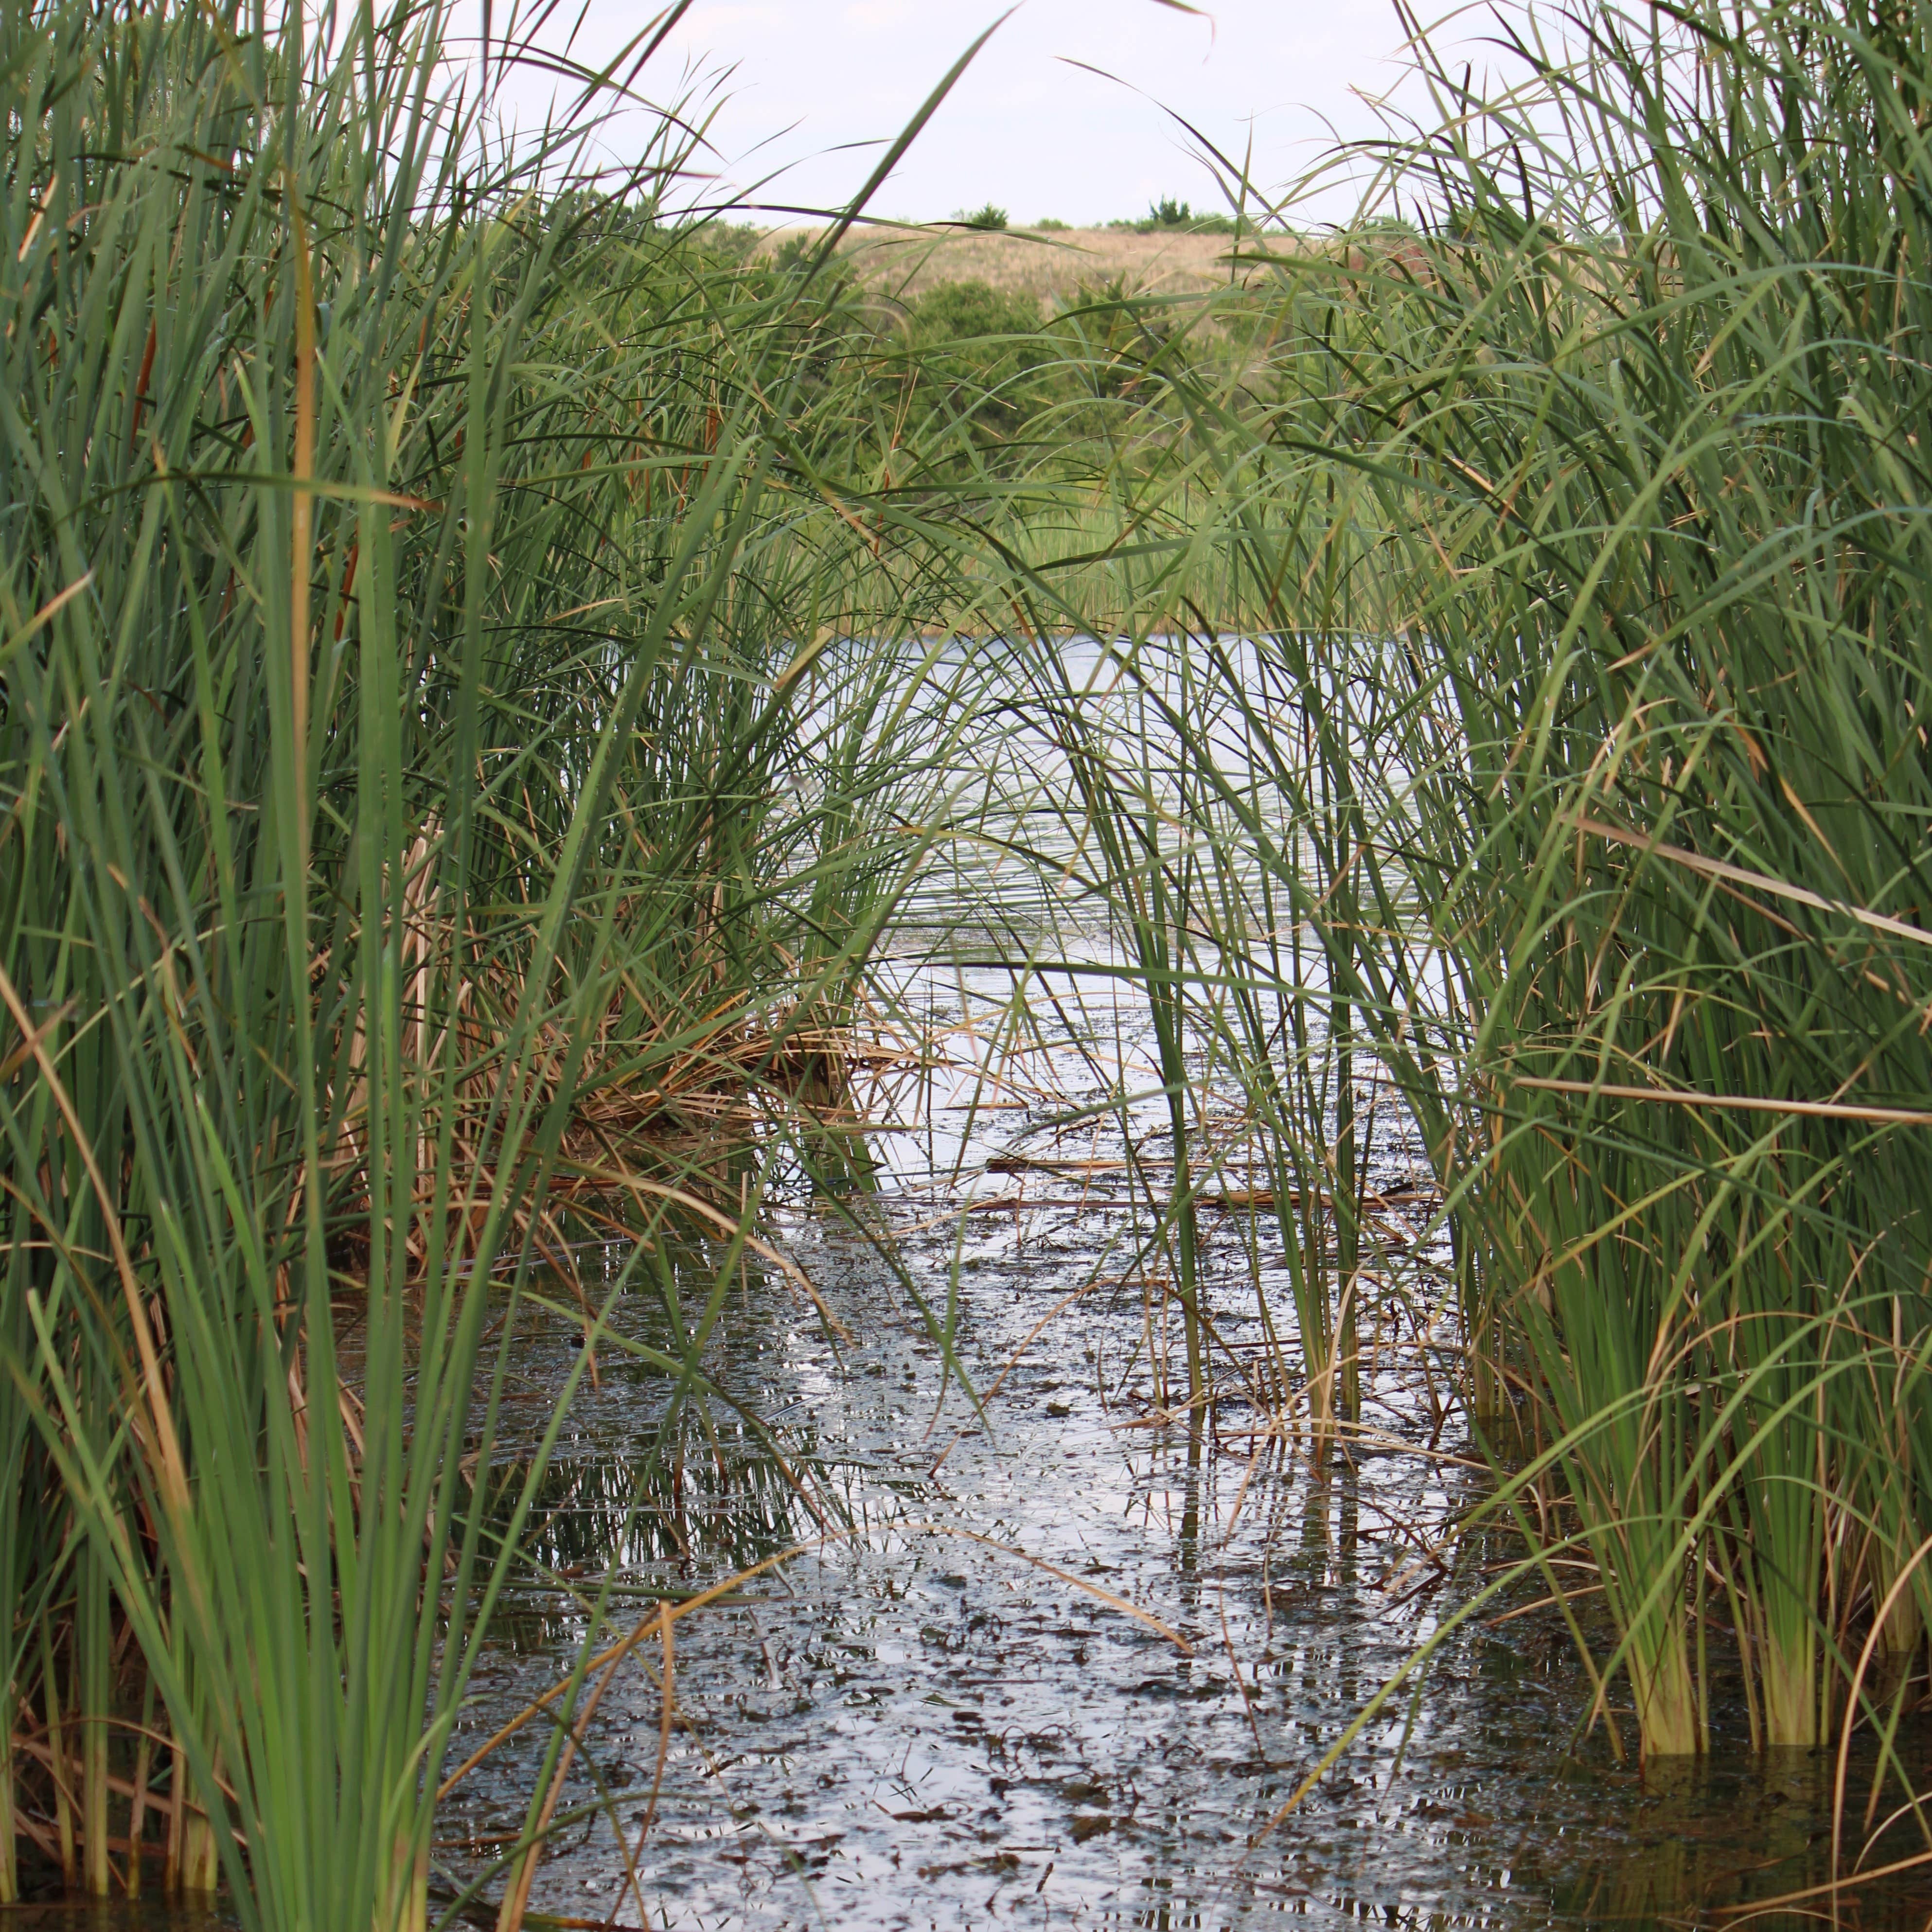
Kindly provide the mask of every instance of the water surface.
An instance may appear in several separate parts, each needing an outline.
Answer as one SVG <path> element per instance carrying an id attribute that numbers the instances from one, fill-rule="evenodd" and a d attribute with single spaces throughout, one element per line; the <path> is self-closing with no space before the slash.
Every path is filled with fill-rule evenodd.
<path id="1" fill-rule="evenodd" d="M 1256 1311 L 1286 1305 L 1280 1227 L 1266 1212 L 1207 1214 L 1207 1302 L 1222 1346 L 1214 1427 L 1198 1452 L 1177 1419 L 1180 1338 L 1162 1253 L 1137 1249 L 1134 1165 L 1161 1160 L 1161 1107 L 1054 1131 L 1083 1078 L 1100 1091 L 1131 1058 L 1130 1028 L 1113 1064 L 1058 1066 L 1052 1100 L 986 1083 L 972 1059 L 900 1106 L 908 1131 L 883 1138 L 877 1191 L 780 1204 L 776 1226 L 837 1327 L 772 1270 L 742 1270 L 709 1364 L 718 1382 L 782 1433 L 784 1467 L 726 1410 L 659 1443 L 665 1378 L 612 1356 L 575 1406 L 548 1493 L 544 1552 L 566 1580 L 514 1593 L 452 1762 L 568 1668 L 586 1625 L 573 1596 L 611 1573 L 629 1591 L 685 1594 L 793 1550 L 785 1560 L 676 1626 L 669 1727 L 656 1635 L 619 1665 L 602 1693 L 532 1896 L 538 1910 L 579 1924 L 722 1928 L 1189 1927 L 1378 1924 L 1414 1928 L 1719 1925 L 1727 1909 L 1828 1877 L 1829 1756 L 1750 1756 L 1740 1706 L 1718 1710 L 1711 1762 L 1644 1774 L 1574 1729 L 1589 1693 L 1557 1614 L 1498 1601 L 1450 1637 L 1413 1697 L 1405 1691 L 1291 1814 L 1280 1815 L 1310 1769 L 1406 1657 L 1515 1552 L 1499 1542 L 1438 1556 L 1442 1532 L 1486 1480 L 1446 1401 L 1448 1330 L 1427 1305 L 1426 1201 L 1412 1193 L 1417 1150 L 1385 1126 L 1370 1182 L 1384 1195 L 1387 1299 L 1364 1312 L 1370 1356 L 1364 1438 L 1341 1454 L 1276 1430 L 1246 1390 L 1299 1366 Z M 439 1859 L 454 1884 L 518 1832 L 547 1734 L 532 1726 L 470 1778 L 446 1807 Z M 1932 1880 L 1916 1874 L 1850 1895 L 1840 1916 L 1878 1932 L 1932 1924 Z M 561 1321 L 534 1330 L 520 1360 L 532 1433 L 578 1344 Z M 618 1325 L 662 1340 L 662 1305 L 641 1288 L 618 1304 Z M 716 1256 L 694 1247 L 680 1263 L 695 1300 Z M 932 1324 L 951 1334 L 977 1407 L 946 1367 Z M 998 977 L 960 976 L 958 999 L 1003 998 Z M 1907 1855 L 1924 1841 L 1895 1832 L 1872 1859 Z M 621 1622 L 656 1615 L 640 1595 Z"/>

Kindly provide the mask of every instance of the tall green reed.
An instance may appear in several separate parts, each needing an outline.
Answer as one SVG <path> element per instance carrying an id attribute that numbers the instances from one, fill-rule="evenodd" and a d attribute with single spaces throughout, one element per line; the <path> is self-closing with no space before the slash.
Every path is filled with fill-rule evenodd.
<path id="1" fill-rule="evenodd" d="M 130 1718 L 106 1661 L 128 1630 L 176 1741 L 168 1870 L 191 1887 L 224 1877 L 248 1924 L 422 1924 L 440 1761 L 545 1461 L 541 1453 L 491 1495 L 498 1407 L 531 1276 L 586 1232 L 643 1234 L 812 1063 L 836 1073 L 836 1029 L 917 833 L 886 796 L 868 717 L 904 667 L 897 651 L 843 669 L 829 711 L 809 703 L 824 640 L 897 622 L 865 536 L 824 502 L 842 456 L 838 320 L 709 255 L 701 230 L 614 214 L 676 173 L 686 138 L 671 119 L 618 202 L 569 184 L 582 120 L 505 148 L 450 69 L 435 8 L 285 14 L 20 4 L 0 20 L 10 94 L 0 602 L 6 625 L 4 940 L 8 1216 L 4 1453 L 52 1473 L 58 1527 L 36 1548 L 28 1478 L 9 1492 L 6 1627 L 24 1631 L 58 1576 L 74 1593 L 40 1689 L 55 1756 L 78 1755 L 82 1881 L 109 1886 L 108 1762 Z M 343 1323 L 358 1328 L 352 1378 L 338 1354 Z"/>
<path id="2" fill-rule="evenodd" d="M 1706 1735 L 1709 1604 L 1722 1598 L 1738 1634 L 1759 1735 L 1773 1744 L 1815 1742 L 1846 1679 L 1849 1642 L 1921 1540 L 1924 1437 L 1924 962 L 1918 828 L 1924 815 L 1918 416 L 1924 32 L 1918 17 L 1821 3 L 1641 18 L 1592 7 L 1568 23 L 1569 53 L 1521 38 L 1522 88 L 1484 97 L 1435 70 L 1439 122 L 1394 134 L 1377 158 L 1419 225 L 1306 251 L 1280 268 L 1265 409 L 1174 368 L 1209 496 L 1194 550 L 1221 547 L 1232 592 L 1215 613 L 1292 680 L 1291 716 L 1259 720 L 1291 834 L 1244 807 L 1243 762 L 1214 751 L 1220 714 L 1255 704 L 1252 664 L 1216 664 L 1214 634 L 1177 595 L 1135 622 L 1172 621 L 1211 694 L 1167 719 L 1226 814 L 1190 819 L 1235 892 L 1274 881 L 1322 950 L 1337 1060 L 1364 1044 L 1400 1088 L 1435 1162 L 1454 1232 L 1473 1416 L 1502 1462 L 1546 1444 L 1556 1534 L 1588 1552 L 1651 1752 L 1689 1751 Z M 1240 974 L 1279 986 L 1278 964 L 1252 944 L 1234 948 Z M 1909 1660 L 1924 1626 L 1908 1609 L 1892 1633 Z M 1304 1108 L 1305 1140 L 1348 1129 Z"/>

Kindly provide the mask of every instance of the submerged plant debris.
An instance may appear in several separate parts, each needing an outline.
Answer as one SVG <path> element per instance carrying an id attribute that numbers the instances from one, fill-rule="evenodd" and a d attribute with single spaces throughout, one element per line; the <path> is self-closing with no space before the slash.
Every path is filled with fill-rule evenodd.
<path id="1" fill-rule="evenodd" d="M 577 1594 L 610 1574 L 644 1600 L 613 1611 L 614 1636 L 672 1600 L 794 1552 L 676 1627 L 668 1730 L 658 1640 L 641 1642 L 598 1702 L 531 1894 L 532 1923 L 770 1928 L 1385 1924 L 1406 1928 L 1676 1925 L 1816 1883 L 1828 1874 L 1831 1754 L 1748 1753 L 1742 1706 L 1720 1713 L 1709 1761 L 1641 1772 L 1577 1730 L 1591 1693 L 1562 1618 L 1530 1593 L 1467 1624 L 1289 1816 L 1276 1816 L 1355 1712 L 1511 1550 L 1501 1540 L 1445 1548 L 1443 1532 L 1487 1484 L 1486 1466 L 1442 1402 L 1446 1335 L 1396 1291 L 1369 1323 L 1362 1428 L 1330 1446 L 1282 1426 L 1225 1366 L 1201 1455 L 1165 1402 L 1157 1257 L 1134 1260 L 1130 1159 L 1158 1159 L 1156 1111 L 1106 1132 L 1056 1131 L 1046 1082 L 1083 1064 L 1064 1040 L 1005 1076 L 1041 1099 L 986 1111 L 984 1064 L 961 1063 L 902 1106 L 872 1190 L 783 1202 L 777 1222 L 837 1328 L 829 1328 L 784 1276 L 748 1268 L 710 1367 L 716 1382 L 782 1432 L 787 1468 L 727 1424 L 654 1451 L 666 1379 L 614 1354 L 574 1405 L 548 1482 L 536 1548 L 550 1572 L 509 1597 L 452 1755 L 457 1761 L 568 1671 L 587 1631 Z M 532 1726 L 466 1778 L 442 1809 L 437 1857 L 453 1892 L 519 1834 L 549 1736 Z M 1281 1233 L 1267 1211 L 1222 1211 L 1206 1240 L 1210 1310 L 1226 1364 L 1270 1355 L 1252 1287 Z M 1387 1199 L 1393 1253 L 1430 1225 L 1407 1136 L 1395 1132 L 1370 1179 Z M 535 1416 L 581 1346 L 578 1328 L 554 1317 L 520 1356 Z M 1858 1893 L 1862 1925 L 1920 1932 L 1925 1894 L 1912 1878 Z M 978 1406 L 949 1369 L 912 1292 L 939 1316 L 956 1294 L 958 1354 Z M 651 1296 L 620 1301 L 615 1325 L 649 1341 L 664 1318 Z M 997 980 L 960 975 L 959 993 L 997 1002 Z M 716 1257 L 692 1251 L 682 1263 L 701 1292 Z"/>

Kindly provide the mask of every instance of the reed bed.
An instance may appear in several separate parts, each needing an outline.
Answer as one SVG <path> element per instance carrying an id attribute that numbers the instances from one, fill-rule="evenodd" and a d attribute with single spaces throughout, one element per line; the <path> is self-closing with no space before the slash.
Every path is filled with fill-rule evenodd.
<path id="1" fill-rule="evenodd" d="M 1518 1558 L 1457 1615 L 1540 1590 L 1570 1620 L 1618 1752 L 1684 1756 L 1741 1702 L 1751 1743 L 1810 1746 L 1865 1724 L 1896 1736 L 1925 1683 L 1932 1615 L 1923 127 L 1932 52 L 1921 9 L 1811 0 L 1568 18 L 1559 50 L 1521 21 L 1505 91 L 1432 70 L 1434 122 L 1394 129 L 1373 155 L 1400 220 L 1246 264 L 1244 286 L 1187 297 L 1089 289 L 1038 324 L 911 305 L 911 326 L 817 252 L 778 264 L 671 217 L 689 136 L 667 116 L 658 147 L 617 182 L 584 173 L 600 107 L 681 8 L 553 125 L 507 142 L 434 7 L 272 16 L 17 0 L 0 8 L 10 168 L 0 213 L 0 1898 L 24 1855 L 82 1891 L 224 1886 L 248 1928 L 425 1925 L 442 1760 L 506 1580 L 540 1546 L 551 1434 L 535 1457 L 493 1461 L 517 1331 L 576 1241 L 610 1236 L 629 1258 L 596 1294 L 581 1283 L 580 1376 L 596 1372 L 598 1298 L 650 1278 L 676 1336 L 668 1426 L 728 1400 L 703 1366 L 724 1288 L 686 1308 L 662 1239 L 674 1222 L 719 1236 L 727 1286 L 760 1232 L 749 1149 L 862 1172 L 854 1081 L 909 1036 L 868 974 L 878 950 L 992 949 L 1131 984 L 1151 1014 L 1164 1157 L 1141 1174 L 1186 1379 L 1163 1398 L 1198 1453 L 1235 1382 L 1264 1433 L 1346 1454 L 1360 1425 L 1364 1311 L 1448 1300 L 1460 1353 L 1448 1395 L 1496 1474 L 1468 1528 L 1513 1538 Z M 1262 1313 L 1268 1356 L 1238 1374 L 1202 1298 L 1198 1216 L 1208 1208 L 1276 1216 L 1289 1290 Z M 488 1876 L 512 1932 L 605 1676 L 599 1594 L 525 1828 Z M 1378 1134 L 1413 1136 L 1438 1240 L 1397 1253 L 1381 1235 Z"/>
<path id="2" fill-rule="evenodd" d="M 1667 1757 L 1708 1748 L 1714 1698 L 1740 1697 L 1754 1745 L 1813 1747 L 1870 1720 L 1889 1736 L 1923 1691 L 1928 1590 L 1927 1109 L 1922 500 L 1925 21 L 1918 10 L 1802 2 L 1639 16 L 1594 5 L 1565 16 L 1562 52 L 1516 24 L 1517 87 L 1489 93 L 1432 69 L 1438 122 L 1394 130 L 1376 158 L 1408 221 L 1395 244 L 1316 252 L 1280 268 L 1262 364 L 1231 376 L 1147 344 L 1181 461 L 1141 480 L 1141 576 L 1100 682 L 1130 687 L 1150 722 L 1100 742 L 1048 646 L 1034 657 L 1085 782 L 1065 821 L 1151 1000 L 1180 1004 L 1196 1060 L 1166 1076 L 1176 1095 L 1223 1078 L 1247 1093 L 1279 1198 L 1322 1202 L 1334 1231 L 1297 1230 L 1314 1290 L 1295 1298 L 1310 1387 L 1350 1352 L 1344 1325 L 1360 1275 L 1354 1066 L 1371 1064 L 1398 1087 L 1435 1167 L 1467 1356 L 1462 1404 L 1499 1477 L 1484 1512 L 1527 1539 L 1523 1566 L 1564 1609 L 1599 1598 L 1615 1640 L 1590 1660 L 1613 1748 Z M 1083 624 L 1064 581 L 1035 569 L 1012 581 L 1040 639 Z"/>
<path id="3" fill-rule="evenodd" d="M 646 1234 L 668 1213 L 744 1238 L 740 1200 L 713 1202 L 716 1164 L 772 1108 L 823 1120 L 844 1106 L 860 969 L 917 844 L 916 763 L 880 782 L 878 718 L 919 680 L 867 531 L 830 498 L 846 441 L 841 320 L 794 282 L 747 280 L 703 230 L 651 213 L 686 151 L 675 120 L 628 180 L 593 190 L 574 172 L 607 75 L 585 74 L 578 119 L 507 147 L 433 8 L 338 12 L 18 4 L 0 14 L 8 143 L 0 597 L 5 628 L 0 997 L 7 1008 L 2 1630 L 0 1894 L 14 1896 L 23 1843 L 86 1893 L 224 1886 L 246 1925 L 422 1924 L 441 1754 L 544 1464 L 485 1480 L 524 1287 L 587 1231 Z M 677 1362 L 679 1400 L 704 1400 L 700 1333 Z M 865 658 L 823 659 L 830 638 L 879 636 Z M 337 1360 L 342 1323 L 359 1328 L 353 1382 Z"/>

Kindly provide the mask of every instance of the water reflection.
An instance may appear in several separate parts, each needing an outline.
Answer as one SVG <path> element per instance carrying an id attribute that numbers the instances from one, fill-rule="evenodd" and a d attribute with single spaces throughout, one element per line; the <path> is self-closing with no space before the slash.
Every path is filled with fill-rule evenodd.
<path id="1" fill-rule="evenodd" d="M 790 1478 L 747 1436 L 652 1434 L 663 1390 L 609 1379 L 572 1420 L 572 1449 L 545 1483 L 537 1565 L 505 1618 L 458 1755 L 565 1668 L 584 1628 L 580 1594 L 611 1571 L 630 1589 L 681 1593 L 802 1541 L 802 1555 L 678 1628 L 672 1738 L 648 1834 L 664 1692 L 647 1652 L 614 1682 L 586 1740 L 604 1794 L 587 1774 L 572 1796 L 593 1808 L 558 1840 L 537 1879 L 536 1906 L 567 1920 L 693 1927 L 1231 1927 L 1280 1923 L 1453 1929 L 1716 1924 L 1720 1910 L 1823 1876 L 1828 1763 L 1756 1763 L 1736 1750 L 1743 1713 L 1717 1714 L 1731 1755 L 1669 1778 L 1617 1768 L 1598 1736 L 1569 1748 L 1587 1694 L 1559 1622 L 1543 1612 L 1452 1638 L 1416 1702 L 1390 1711 L 1292 1819 L 1269 1822 L 1343 1725 L 1502 1547 L 1416 1582 L 1418 1541 L 1474 1492 L 1394 1357 L 1378 1389 L 1390 1440 L 1380 1452 L 1311 1460 L 1304 1445 L 1269 1444 L 1231 1390 L 1214 1450 L 1192 1467 L 1180 1432 L 1152 1426 L 1138 1286 L 1087 1281 L 1108 1223 L 1042 1208 L 986 1217 L 970 1230 L 962 1346 L 977 1388 L 1007 1376 L 982 1414 L 952 1388 L 892 1268 L 831 1214 L 800 1210 L 785 1232 L 848 1336 L 836 1346 L 779 1281 L 758 1281 L 707 1370 L 782 1424 Z M 516 1827 L 542 1740 L 494 1760 L 451 1800 L 442 1856 L 453 1880 L 474 1869 L 461 1846 Z M 897 1262 L 916 1286 L 943 1294 L 958 1228 L 922 1199 L 902 1204 Z M 1238 1234 L 1211 1239 L 1215 1318 L 1233 1349 L 1259 1342 Z M 1911 1879 L 1857 1898 L 1856 1922 L 1872 1932 L 1924 1932 L 1932 1903 Z"/>

